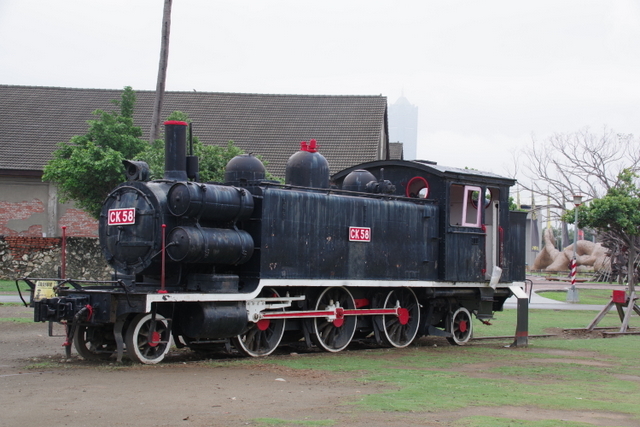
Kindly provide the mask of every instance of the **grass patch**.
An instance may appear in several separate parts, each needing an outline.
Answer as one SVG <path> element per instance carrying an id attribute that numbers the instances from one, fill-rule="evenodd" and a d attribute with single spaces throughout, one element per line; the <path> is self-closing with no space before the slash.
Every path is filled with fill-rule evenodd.
<path id="1" fill-rule="evenodd" d="M 15 280 L 0 280 L 0 293 L 7 294 L 19 294 L 17 289 Z M 19 281 L 18 284 L 24 296 L 28 296 L 30 292 L 30 287 L 23 281 Z"/>
<path id="2" fill-rule="evenodd" d="M 637 406 L 635 397 L 640 393 L 640 385 L 631 381 L 612 379 L 604 383 L 587 379 L 587 374 L 571 375 L 573 381 L 566 381 L 564 376 L 559 378 L 552 375 L 540 375 L 540 371 L 522 371 L 518 377 L 507 375 L 497 375 L 494 371 L 489 379 L 481 367 L 472 374 L 456 371 L 453 367 L 451 371 L 436 371 L 426 368 L 421 370 L 411 369 L 393 369 L 383 368 L 376 372 L 371 372 L 365 379 L 386 383 L 392 390 L 382 393 L 363 396 L 357 404 L 362 406 L 366 411 L 395 411 L 406 412 L 423 410 L 425 402 L 429 402 L 429 411 L 446 411 L 475 406 L 493 407 L 506 406 L 534 406 L 558 410 L 567 409 L 582 411 L 616 411 L 640 417 L 640 410 Z M 580 366 L 580 369 L 598 374 L 602 368 L 591 366 Z M 563 365 L 564 370 L 571 373 L 576 367 Z M 601 378 L 606 374 L 602 373 L 596 376 Z M 506 356 L 505 364 L 511 363 Z M 543 372 L 548 368 L 540 367 Z"/>
<path id="3" fill-rule="evenodd" d="M 322 369 L 321 361 L 330 362 L 324 370 L 359 371 L 358 381 L 386 383 L 391 390 L 380 394 L 364 395 L 357 404 L 369 411 L 422 411 L 426 401 L 430 411 L 454 410 L 472 406 L 535 406 L 552 409 L 569 408 L 580 411 L 617 411 L 640 417 L 640 411 L 635 398 L 640 392 L 640 385 L 634 380 L 611 378 L 620 365 L 631 366 L 636 362 L 634 336 L 617 340 L 570 340 L 582 342 L 576 345 L 589 353 L 584 359 L 585 363 L 564 363 L 565 358 L 540 351 L 547 348 L 547 343 L 566 347 L 565 341 L 546 340 L 529 351 L 498 349 L 471 346 L 462 348 L 441 347 L 425 349 L 409 348 L 401 358 L 379 358 L 379 353 L 367 353 L 365 357 L 318 357 L 311 363 L 304 363 L 309 359 L 299 359 L 292 367 Z M 594 355 L 594 347 L 588 344 L 595 341 L 609 344 L 597 346 L 608 350 L 600 355 Z M 497 367 L 482 366 L 489 361 L 498 362 Z M 464 371 L 465 365 L 479 365 L 469 371 Z M 547 359 L 544 363 L 532 363 L 532 356 L 536 361 Z M 638 372 L 626 370 L 627 375 Z M 594 365 L 594 360 L 602 363 Z"/>
<path id="4" fill-rule="evenodd" d="M 219 368 L 239 367 L 253 364 L 262 360 L 260 359 L 240 359 L 236 358 L 222 359 L 218 359 L 213 358 L 197 362 L 198 364 L 206 367 L 213 368 Z"/>
<path id="5" fill-rule="evenodd" d="M 46 361 L 44 362 L 38 362 L 34 363 L 24 366 L 25 371 L 26 370 L 36 370 L 51 369 L 58 368 L 62 365 L 60 363 L 51 361 Z"/>
<path id="6" fill-rule="evenodd" d="M 545 349 L 556 349 L 570 351 L 586 351 L 595 352 L 613 361 L 617 368 L 614 373 L 623 373 L 619 368 L 624 368 L 624 373 L 628 374 L 640 376 L 640 366 L 637 362 L 637 356 L 638 352 L 637 348 L 638 342 L 638 338 L 633 336 L 624 336 L 613 339 L 588 339 L 552 340 L 545 340 L 543 344 Z"/>
<path id="7" fill-rule="evenodd" d="M 5 293 L 7 293 L 12 292 L 17 293 L 17 289 L 16 286 L 15 281 L 11 280 L 12 281 L 4 280 L 0 280 L 0 292 Z M 28 288 L 27 284 L 23 285 Z"/>
<path id="8" fill-rule="evenodd" d="M 278 357 L 261 362 L 282 365 L 292 369 L 322 370 L 340 373 L 343 381 L 354 381 L 364 387 L 373 384 L 385 385 L 383 392 L 361 395 L 352 404 L 366 412 L 380 411 L 391 412 L 425 412 L 453 411 L 471 407 L 495 407 L 497 415 L 502 407 L 532 407 L 561 411 L 616 413 L 640 424 L 640 407 L 637 403 L 637 397 L 640 393 L 640 367 L 637 363 L 637 337 L 627 336 L 614 339 L 566 339 L 546 338 L 532 339 L 528 348 L 506 348 L 492 341 L 483 342 L 477 341 L 465 346 L 432 345 L 433 341 L 423 340 L 405 349 L 379 349 L 351 352 L 314 354 L 310 357 Z M 530 333 L 544 333 L 551 329 L 584 327 L 597 315 L 596 311 L 532 310 L 530 314 Z M 518 425 L 532 427 L 562 426 L 581 427 L 592 424 L 552 420 L 533 421 L 499 417 L 475 416 L 460 419 L 451 425 L 462 427 L 497 427 Z M 495 326 L 481 326 L 497 335 L 514 335 L 516 310 L 506 310 L 496 314 Z M 602 321 L 615 326 L 621 324 L 616 313 L 611 313 Z"/>
<path id="9" fill-rule="evenodd" d="M 602 305 L 606 305 L 612 297 L 612 290 L 602 289 L 578 289 L 579 304 Z M 567 293 L 563 291 L 540 291 L 536 293 L 543 297 L 559 301 L 566 302 Z"/>
<path id="10" fill-rule="evenodd" d="M 534 363 L 528 364 L 525 363 L 518 366 L 505 366 L 489 369 L 489 372 L 496 373 L 506 377 L 519 378 L 535 377 L 539 380 L 547 379 L 553 381 L 559 379 L 565 381 L 606 381 L 608 378 L 608 373 L 603 372 L 599 373 L 595 373 L 589 369 L 582 369 L 580 362 L 568 363 L 564 363 L 563 358 L 559 358 L 555 364 L 551 363 L 544 365 Z M 571 369 L 566 368 L 570 365 Z"/>
<path id="11" fill-rule="evenodd" d="M 33 323 L 33 319 L 32 317 L 26 318 L 28 317 L 11 317 L 7 318 L 0 318 L 0 323 L 3 322 L 26 323 Z"/>
<path id="12" fill-rule="evenodd" d="M 286 420 L 274 418 L 258 418 L 253 420 L 258 423 L 258 425 L 267 427 L 284 426 L 332 426 L 336 425 L 336 422 L 332 420 Z"/>
<path id="13" fill-rule="evenodd" d="M 472 417 L 466 417 L 459 420 L 453 424 L 457 427 L 512 427 L 516 426 L 531 427 L 556 427 L 560 425 L 564 427 L 593 427 L 593 424 L 589 423 L 574 422 L 563 420 L 547 420 L 535 421 L 521 420 L 510 418 L 506 418 L 483 416 L 476 416 Z"/>
<path id="14" fill-rule="evenodd" d="M 547 280 L 570 283 L 571 280 L 569 271 L 553 273 L 547 272 L 541 272 L 527 272 L 527 276 L 531 276 L 540 277 Z M 590 280 L 594 277 L 593 273 L 584 273 L 578 272 L 576 276 L 577 280 L 581 281 L 580 283 L 600 285 L 615 284 L 610 282 L 596 281 Z"/>
<path id="15" fill-rule="evenodd" d="M 596 316 L 599 312 L 588 310 L 553 310 L 529 309 L 529 335 L 545 334 L 556 331 L 560 328 L 585 328 Z M 474 336 L 479 337 L 502 336 L 514 336 L 516 324 L 517 310 L 513 309 L 507 309 L 503 311 L 494 313 L 494 318 L 491 325 L 485 325 L 476 319 L 474 319 Z M 605 317 L 598 325 L 604 327 L 619 327 L 621 323 L 616 311 L 612 310 Z"/>

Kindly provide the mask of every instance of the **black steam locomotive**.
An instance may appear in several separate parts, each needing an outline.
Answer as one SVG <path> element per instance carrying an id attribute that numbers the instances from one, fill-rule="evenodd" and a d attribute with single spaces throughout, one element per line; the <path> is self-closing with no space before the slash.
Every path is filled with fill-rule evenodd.
<path id="1" fill-rule="evenodd" d="M 69 279 L 54 281 L 52 296 L 39 289 L 52 283 L 27 279 L 31 286 L 35 321 L 57 321 L 67 324 L 67 353 L 73 341 L 79 354 L 86 358 L 107 358 L 114 354 L 147 364 L 162 361 L 173 343 L 197 350 L 223 347 L 250 356 L 268 356 L 282 343 L 296 343 L 335 352 L 345 349 L 352 340 L 368 340 L 384 346 L 404 347 L 423 334 L 445 336 L 452 344 L 465 344 L 472 335 L 472 316 L 487 322 L 512 293 L 509 287 L 524 281 L 524 214 L 508 211 L 509 188 L 515 181 L 489 173 L 443 167 L 431 162 L 389 160 L 366 163 L 341 171 L 330 178 L 329 167 L 313 140 L 288 160 L 285 184 L 266 180 L 264 165 L 255 157 L 246 154 L 232 159 L 226 167 L 224 184 L 198 182 L 197 158 L 187 155 L 186 122 L 165 122 L 165 174 L 162 180 L 147 181 L 148 169 L 143 162 L 127 162 L 127 182 L 116 187 L 104 202 L 99 225 L 100 242 L 107 261 L 114 269 L 112 281 L 96 283 Z"/>

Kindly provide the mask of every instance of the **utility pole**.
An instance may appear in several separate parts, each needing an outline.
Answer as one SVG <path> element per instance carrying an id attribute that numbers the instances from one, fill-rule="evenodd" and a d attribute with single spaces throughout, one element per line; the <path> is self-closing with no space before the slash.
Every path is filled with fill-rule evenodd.
<path id="1" fill-rule="evenodd" d="M 171 16 L 172 0 L 165 0 L 164 5 L 161 42 L 161 47 L 157 82 L 150 134 L 150 144 L 159 137 L 160 129 L 160 116 L 162 107 L 165 88 L 166 76 L 168 61 L 170 30 Z"/>

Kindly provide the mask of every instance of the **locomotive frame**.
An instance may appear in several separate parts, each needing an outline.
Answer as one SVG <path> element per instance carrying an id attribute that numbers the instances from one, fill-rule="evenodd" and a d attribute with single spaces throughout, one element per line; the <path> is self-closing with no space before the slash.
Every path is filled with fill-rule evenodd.
<path id="1" fill-rule="evenodd" d="M 221 347 L 254 357 L 270 355 L 285 340 L 335 353 L 346 348 L 353 340 L 368 340 L 382 346 L 406 347 L 421 335 L 444 335 L 452 344 L 463 345 L 472 337 L 472 315 L 486 323 L 514 293 L 522 300 L 521 288 L 524 284 L 524 247 L 525 213 L 508 211 L 509 189 L 516 181 L 490 173 L 444 167 L 431 162 L 390 160 L 370 162 L 346 169 L 329 178 L 329 167 L 313 140 L 288 160 L 285 184 L 265 180 L 265 170 L 260 161 L 251 155 L 237 156 L 227 165 L 224 184 L 197 182 L 197 159 L 187 155 L 186 122 L 165 122 L 165 172 L 163 180 L 147 181 L 148 171 L 143 162 L 126 162 L 128 181 L 116 187 L 104 202 L 99 229 L 103 254 L 115 270 L 111 281 L 95 282 L 66 279 L 24 279 L 30 286 L 35 321 L 63 322 L 67 327 L 65 347 L 69 356 L 73 341 L 79 354 L 88 360 L 127 355 L 135 361 L 149 364 L 161 362 L 173 343 L 200 351 Z"/>

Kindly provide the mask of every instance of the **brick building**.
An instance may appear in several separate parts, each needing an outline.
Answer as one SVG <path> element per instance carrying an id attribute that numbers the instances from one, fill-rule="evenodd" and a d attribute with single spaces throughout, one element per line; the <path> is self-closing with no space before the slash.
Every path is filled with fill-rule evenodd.
<path id="1" fill-rule="evenodd" d="M 187 113 L 194 123 L 194 133 L 203 143 L 225 146 L 230 140 L 246 152 L 261 155 L 268 163 L 267 169 L 275 176 L 283 177 L 287 158 L 298 150 L 300 141 L 315 138 L 320 146 L 320 151 L 327 159 L 333 173 L 357 163 L 390 158 L 386 96 L 372 96 L 272 95 L 200 92 L 166 92 L 161 118 L 177 110 Z M 0 85 L 0 211 L 0 235 L 10 236 L 53 237 L 60 236 L 62 226 L 66 226 L 68 236 L 97 237 L 96 222 L 72 205 L 59 203 L 56 186 L 41 180 L 43 167 L 50 160 L 57 143 L 70 141 L 71 136 L 85 134 L 88 128 L 87 121 L 96 118 L 91 113 L 97 109 L 108 110 L 116 108 L 110 101 L 121 99 L 121 90 L 83 89 Z M 154 91 L 138 91 L 133 122 L 143 129 L 143 138 L 148 138 L 154 95 Z M 402 153 L 401 147 L 393 147 L 395 153 Z"/>

